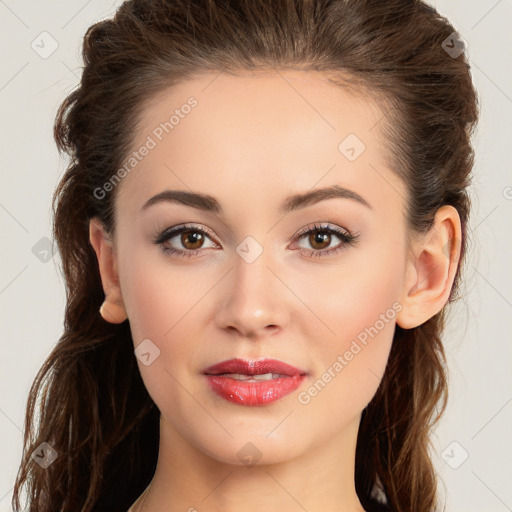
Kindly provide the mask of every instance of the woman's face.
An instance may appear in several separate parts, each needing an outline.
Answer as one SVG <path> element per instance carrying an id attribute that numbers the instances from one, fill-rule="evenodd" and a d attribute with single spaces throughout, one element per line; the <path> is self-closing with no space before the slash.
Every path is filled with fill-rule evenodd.
<path id="1" fill-rule="evenodd" d="M 157 96 L 146 108 L 137 131 L 132 154 L 117 192 L 116 256 L 121 290 L 136 348 L 142 343 L 137 360 L 146 388 L 160 410 L 165 428 L 213 458 L 235 464 L 245 463 L 247 454 L 267 464 L 292 459 L 333 439 L 353 438 L 362 412 L 378 388 L 388 358 L 405 278 L 407 255 L 404 202 L 405 186 L 385 164 L 385 154 L 378 130 L 385 113 L 364 97 L 350 94 L 314 72 L 286 72 L 238 76 L 206 74 L 187 81 Z M 281 377 L 280 381 L 241 382 L 238 378 L 205 376 L 206 368 L 234 358 L 250 361 L 273 358 L 299 369 L 302 377 Z M 165 191 L 182 191 L 181 200 L 150 200 Z M 186 225 L 189 231 L 165 236 L 163 232 Z M 186 198 L 186 194 L 209 195 L 209 200 Z M 225 391 L 214 390 L 214 381 Z"/>

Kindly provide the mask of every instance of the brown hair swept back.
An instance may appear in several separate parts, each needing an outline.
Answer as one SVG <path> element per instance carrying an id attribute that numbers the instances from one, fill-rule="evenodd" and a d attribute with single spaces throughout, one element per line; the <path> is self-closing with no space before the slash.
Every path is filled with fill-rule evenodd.
<path id="1" fill-rule="evenodd" d="M 151 480 L 158 455 L 159 412 L 146 390 L 136 364 L 128 321 L 118 325 L 106 323 L 97 312 L 104 298 L 96 256 L 89 242 L 88 219 L 97 215 L 111 232 L 115 231 L 114 192 L 101 199 L 95 193 L 122 165 L 144 104 L 156 93 L 205 69 L 233 73 L 262 69 L 295 69 L 321 71 L 379 99 L 388 112 L 378 126 L 388 145 L 392 168 L 407 183 L 409 229 L 423 232 L 431 226 L 436 210 L 447 203 L 457 208 L 462 224 L 462 258 L 465 252 L 469 202 L 467 190 L 474 159 L 470 139 L 478 116 L 478 103 L 465 53 L 454 59 L 443 48 L 443 43 L 456 29 L 425 2 L 412 0 L 129 0 L 119 7 L 114 17 L 91 25 L 85 36 L 83 48 L 84 68 L 79 86 L 63 101 L 55 121 L 55 137 L 59 150 L 70 155 L 70 163 L 53 196 L 54 232 L 63 264 L 67 298 L 64 332 L 39 371 L 29 392 L 25 423 L 24 453 L 14 488 L 13 508 L 20 511 L 21 491 L 26 485 L 30 512 L 126 511 Z M 386 372 L 375 396 L 363 412 L 357 443 L 355 474 L 357 493 L 365 509 L 404 512 L 433 512 L 436 507 L 436 476 L 429 454 L 429 433 L 445 406 L 448 392 L 442 338 L 445 309 L 418 327 L 406 331 L 397 326 Z M 59 456 L 44 470 L 30 456 L 42 442 L 50 443 Z M 450 301 L 454 301 L 462 266 L 459 265 Z M 41 413 L 38 424 L 35 420 L 36 409 Z"/>

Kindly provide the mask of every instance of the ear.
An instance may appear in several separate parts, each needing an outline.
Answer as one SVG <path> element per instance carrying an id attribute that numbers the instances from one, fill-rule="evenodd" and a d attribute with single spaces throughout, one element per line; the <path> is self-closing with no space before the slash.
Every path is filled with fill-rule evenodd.
<path id="1" fill-rule="evenodd" d="M 407 265 L 406 277 L 401 299 L 402 309 L 397 316 L 397 324 L 404 329 L 414 328 L 425 322 L 439 312 L 448 301 L 457 269 L 459 264 L 461 244 L 461 224 L 459 214 L 453 206 L 446 205 L 438 209 L 433 225 L 427 233 L 414 241 Z"/>
<path id="2" fill-rule="evenodd" d="M 90 219 L 89 230 L 90 242 L 94 249 L 98 260 L 103 289 L 105 294 L 105 300 L 100 309 L 100 313 L 106 321 L 116 324 L 121 323 L 127 319 L 127 315 L 123 301 L 118 277 L 117 260 L 114 243 L 107 234 L 101 221 L 96 217 Z"/>

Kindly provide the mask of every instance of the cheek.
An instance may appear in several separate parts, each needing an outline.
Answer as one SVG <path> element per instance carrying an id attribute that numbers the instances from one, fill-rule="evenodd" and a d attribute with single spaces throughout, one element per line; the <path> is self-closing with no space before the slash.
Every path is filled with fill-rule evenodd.
<path id="1" fill-rule="evenodd" d="M 158 249 L 153 248 L 146 250 L 135 251 L 122 261 L 120 268 L 120 275 L 122 292 L 132 331 L 136 334 L 134 341 L 136 345 L 141 339 L 153 337 L 157 340 L 162 341 L 173 336 L 175 331 L 179 329 L 181 321 L 187 321 L 187 315 L 195 312 L 195 309 L 209 289 L 213 286 L 212 275 L 208 276 L 207 269 L 195 268 L 170 263 L 165 256 L 157 253 Z"/>
<path id="2" fill-rule="evenodd" d="M 368 293 L 361 292 L 346 302 L 334 301 L 329 304 L 330 310 L 327 319 L 335 334 L 330 337 L 316 338 L 316 343 L 312 344 L 313 359 L 316 363 L 309 384 L 297 394 L 298 403 L 305 407 L 301 413 L 312 419 L 313 425 L 321 424 L 326 436 L 334 435 L 338 428 L 358 416 L 368 404 L 376 393 L 384 374 L 393 340 L 396 314 L 401 308 L 398 302 L 394 302 L 388 289 L 384 287 L 379 289 L 372 287 Z"/>
<path id="3" fill-rule="evenodd" d="M 135 349 L 144 340 L 149 339 L 160 351 L 157 357 L 148 365 L 142 364 L 141 359 L 137 361 L 141 374 L 149 393 L 158 404 L 162 395 L 168 400 L 174 400 L 170 389 L 179 390 L 175 381 L 182 382 L 185 375 L 198 372 L 194 364 L 201 359 L 199 343 L 194 344 L 189 340 L 201 340 L 204 336 L 204 323 L 197 320 L 207 318 L 207 313 L 204 309 L 208 302 L 203 299 L 209 298 L 208 292 L 215 286 L 215 276 L 205 268 L 171 264 L 160 254 L 155 259 L 154 250 L 150 253 L 142 250 L 133 252 L 120 264 L 120 279 L 123 296 L 129 319 L 132 336 Z"/>
<path id="4" fill-rule="evenodd" d="M 399 302 L 405 264 L 397 250 L 387 252 L 375 251 L 360 252 L 351 260 L 335 271 L 331 268 L 330 279 L 321 280 L 326 284 L 312 295 L 312 300 L 309 304 L 328 329 L 321 328 L 322 335 L 309 333 L 312 342 L 313 359 L 319 363 L 314 367 L 315 373 L 312 385 L 300 399 L 303 403 L 316 402 L 324 408 L 326 403 L 340 404 L 339 414 L 360 413 L 376 392 L 384 373 L 393 339 L 397 314 L 403 308 Z"/>

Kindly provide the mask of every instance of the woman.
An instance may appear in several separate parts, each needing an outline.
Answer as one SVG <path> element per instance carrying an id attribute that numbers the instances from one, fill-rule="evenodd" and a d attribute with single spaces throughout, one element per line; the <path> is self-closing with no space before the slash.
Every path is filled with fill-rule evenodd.
<path id="1" fill-rule="evenodd" d="M 55 139 L 72 160 L 54 195 L 54 233 L 60 248 L 67 288 L 65 331 L 34 381 L 27 405 L 25 448 L 12 502 L 17 511 L 22 487 L 27 485 L 31 511 L 299 511 L 438 511 L 435 470 L 429 455 L 429 431 L 445 408 L 447 391 L 442 333 L 446 305 L 455 298 L 465 251 L 469 206 L 467 191 L 473 162 L 471 135 L 478 118 L 477 99 L 466 59 L 452 25 L 422 1 L 218 0 L 131 0 L 121 6 L 114 17 L 91 26 L 84 39 L 84 70 L 79 88 L 65 99 L 56 118 Z M 33 426 L 37 395 L 43 390 L 39 424 Z"/>

